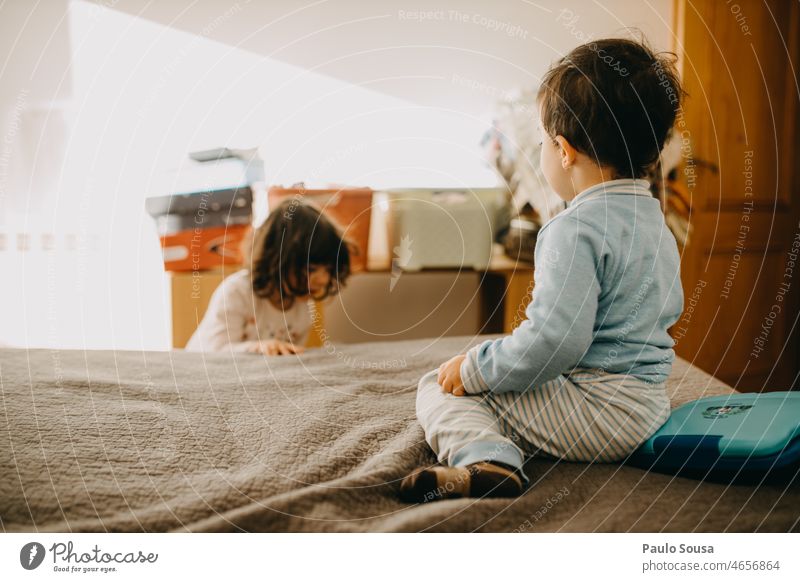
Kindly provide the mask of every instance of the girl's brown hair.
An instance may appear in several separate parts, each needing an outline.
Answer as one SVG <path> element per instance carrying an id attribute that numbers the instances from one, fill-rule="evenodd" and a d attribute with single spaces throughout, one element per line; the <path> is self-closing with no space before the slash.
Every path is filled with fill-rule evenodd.
<path id="1" fill-rule="evenodd" d="M 284 305 L 290 307 L 296 298 L 309 295 L 308 274 L 310 266 L 324 266 L 329 270 L 331 277 L 323 295 L 314 298 L 321 299 L 336 294 L 345 283 L 351 272 L 350 261 L 350 245 L 343 239 L 340 229 L 317 209 L 298 198 L 291 198 L 284 201 L 271 211 L 266 220 L 253 234 L 250 244 L 245 245 L 245 263 L 250 269 L 253 292 L 256 296 L 272 299 L 279 295 Z"/>

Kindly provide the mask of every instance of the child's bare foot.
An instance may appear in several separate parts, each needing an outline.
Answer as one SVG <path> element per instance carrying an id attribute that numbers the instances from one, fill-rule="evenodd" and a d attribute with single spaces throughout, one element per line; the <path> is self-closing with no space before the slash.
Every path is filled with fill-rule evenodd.
<path id="1" fill-rule="evenodd" d="M 464 467 L 450 467 L 438 466 L 420 470 L 405 477 L 401 483 L 400 493 L 402 500 L 418 503 L 450 498 L 469 497 L 516 497 L 522 493 L 522 480 L 512 467 L 488 462 L 480 462 Z"/>

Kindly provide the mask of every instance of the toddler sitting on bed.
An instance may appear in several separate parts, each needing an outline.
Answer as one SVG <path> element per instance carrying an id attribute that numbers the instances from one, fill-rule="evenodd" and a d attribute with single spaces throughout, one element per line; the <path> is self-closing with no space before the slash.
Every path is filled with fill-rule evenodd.
<path id="1" fill-rule="evenodd" d="M 311 326 L 310 299 L 321 299 L 338 292 L 350 273 L 349 249 L 336 226 L 317 210 L 298 199 L 289 199 L 272 209 L 265 223 L 255 231 L 251 248 L 246 249 L 248 267 L 226 278 L 214 293 L 205 316 L 186 346 L 190 351 L 230 351 L 260 353 L 267 355 L 285 355 L 301 353 Z"/>
<path id="2" fill-rule="evenodd" d="M 683 304 L 677 243 L 665 224 L 659 201 L 651 196 L 648 182 L 641 179 L 656 161 L 674 123 L 682 92 L 672 61 L 631 40 L 607 39 L 581 45 L 556 64 L 545 76 L 538 94 L 542 143 L 540 164 L 550 186 L 567 204 L 567 208 L 544 225 L 539 234 L 535 255 L 535 288 L 525 321 L 508 337 L 487 341 L 441 365 L 419 381 L 416 412 L 430 445 L 443 465 L 416 471 L 401 482 L 401 496 L 410 501 L 427 501 L 450 497 L 506 497 L 520 495 L 527 480 L 522 470 L 525 457 L 535 455 L 580 462 L 612 462 L 624 459 L 664 423 L 671 410 L 665 387 L 674 356 L 669 329 L 679 318 Z"/>

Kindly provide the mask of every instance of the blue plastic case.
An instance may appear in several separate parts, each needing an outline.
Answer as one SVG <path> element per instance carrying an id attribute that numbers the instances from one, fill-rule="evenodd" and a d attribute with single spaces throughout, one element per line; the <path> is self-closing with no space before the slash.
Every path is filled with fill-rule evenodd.
<path id="1" fill-rule="evenodd" d="M 715 481 L 732 482 L 760 482 L 791 479 L 800 474 L 800 393 L 788 392 L 772 392 L 752 394 L 734 394 L 704 398 L 686 404 L 674 410 L 665 424 L 635 452 L 626 460 L 627 464 L 659 472 Z"/>

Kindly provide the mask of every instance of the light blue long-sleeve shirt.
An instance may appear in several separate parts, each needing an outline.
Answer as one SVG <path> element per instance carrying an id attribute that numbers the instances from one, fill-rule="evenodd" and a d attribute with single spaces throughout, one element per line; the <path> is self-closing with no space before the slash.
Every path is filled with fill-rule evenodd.
<path id="1" fill-rule="evenodd" d="M 581 192 L 564 211 L 546 223 L 539 232 L 535 254 L 534 290 L 532 300 L 526 310 L 527 319 L 509 336 L 484 342 L 469 351 L 461 367 L 462 380 L 467 393 L 524 391 L 578 368 L 627 374 L 652 383 L 664 382 L 672 369 L 674 342 L 667 331 L 680 317 L 683 305 L 679 255 L 675 238 L 666 226 L 659 202 L 650 195 L 648 181 L 627 179 L 604 182 Z"/>

